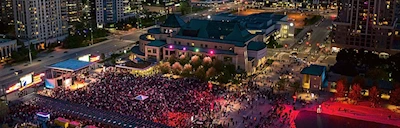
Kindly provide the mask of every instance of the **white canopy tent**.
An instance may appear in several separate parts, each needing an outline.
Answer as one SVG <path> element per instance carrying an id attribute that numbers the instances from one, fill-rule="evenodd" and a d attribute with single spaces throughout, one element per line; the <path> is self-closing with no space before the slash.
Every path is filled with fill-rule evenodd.
<path id="1" fill-rule="evenodd" d="M 148 97 L 149 96 L 139 95 L 134 98 L 137 100 L 142 100 L 140 101 L 147 99 Z"/>

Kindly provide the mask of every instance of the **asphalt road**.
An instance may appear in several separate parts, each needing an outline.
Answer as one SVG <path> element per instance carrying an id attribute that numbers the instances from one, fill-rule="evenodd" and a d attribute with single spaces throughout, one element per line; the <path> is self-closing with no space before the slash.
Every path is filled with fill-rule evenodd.
<path id="1" fill-rule="evenodd" d="M 317 42 L 320 45 L 325 44 L 324 38 L 325 39 L 331 31 L 326 28 L 332 25 L 332 20 L 328 18 L 329 19 L 326 19 L 321 22 L 320 22 L 318 26 L 313 25 L 311 28 L 313 31 L 309 40 L 304 40 L 304 43 L 300 44 L 295 43 L 294 48 L 298 48 L 298 51 L 306 51 L 306 49 L 310 47 L 310 46 L 307 46 L 305 42 L 309 42 L 311 45 L 311 49 L 310 51 L 311 53 L 317 51 L 319 51 L 319 46 L 317 46 Z"/>

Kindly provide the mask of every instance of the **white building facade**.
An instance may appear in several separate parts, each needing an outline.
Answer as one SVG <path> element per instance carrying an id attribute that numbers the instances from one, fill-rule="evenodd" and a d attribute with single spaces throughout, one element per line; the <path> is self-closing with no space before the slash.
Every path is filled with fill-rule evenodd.
<path id="1" fill-rule="evenodd" d="M 66 37 L 67 31 L 67 21 L 65 16 L 62 17 L 61 0 L 13 0 L 13 5 L 15 24 L 16 36 L 22 39 L 26 39 L 25 46 L 31 43 L 36 45 L 40 49 L 45 47 L 49 45 L 49 43 L 53 43 L 58 40 L 62 40 Z"/>
<path id="2" fill-rule="evenodd" d="M 11 53 L 14 51 L 17 51 L 18 47 L 17 49 L 17 41 L 15 40 L 13 40 L 5 38 L 5 35 L 1 35 L 0 33 L 0 61 L 2 61 L 6 59 L 11 57 Z"/>

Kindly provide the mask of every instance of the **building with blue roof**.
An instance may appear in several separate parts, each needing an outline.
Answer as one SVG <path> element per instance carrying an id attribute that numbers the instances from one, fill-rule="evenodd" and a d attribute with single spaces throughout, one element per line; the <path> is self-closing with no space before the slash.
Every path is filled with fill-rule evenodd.
<path id="1" fill-rule="evenodd" d="M 61 70 L 70 71 L 74 72 L 88 67 L 93 64 L 91 63 L 93 62 L 87 62 L 74 59 L 69 59 L 64 61 L 63 61 L 53 64 L 49 66 L 48 67 L 48 68 Z"/>
<path id="2" fill-rule="evenodd" d="M 95 67 L 95 63 L 93 62 L 88 62 L 75 59 L 69 59 L 59 62 L 55 63 L 51 65 L 47 66 L 46 75 L 46 87 L 53 88 L 57 86 L 69 86 L 74 85 L 75 81 L 80 80 L 84 75 Z"/>
<path id="3" fill-rule="evenodd" d="M 182 55 L 190 57 L 195 55 L 200 56 L 207 56 L 227 62 L 235 65 L 237 69 L 241 69 L 250 72 L 254 72 L 257 66 L 263 65 L 266 61 L 267 47 L 266 42 L 264 42 L 264 35 L 252 33 L 239 21 L 204 20 L 200 19 L 192 19 L 186 23 L 178 16 L 173 14 L 168 16 L 164 23 L 157 28 L 150 29 L 147 33 L 140 36 L 139 45 L 132 49 L 133 57 L 130 58 L 140 58 L 147 61 L 159 61 L 166 60 L 174 56 L 182 56 Z"/>
<path id="4" fill-rule="evenodd" d="M 301 86 L 305 89 L 314 90 L 320 90 L 327 87 L 328 82 L 326 78 L 326 67 L 324 66 L 312 64 L 307 67 L 306 67 L 299 73 L 303 74 L 303 81 L 302 79 L 303 86 Z"/>

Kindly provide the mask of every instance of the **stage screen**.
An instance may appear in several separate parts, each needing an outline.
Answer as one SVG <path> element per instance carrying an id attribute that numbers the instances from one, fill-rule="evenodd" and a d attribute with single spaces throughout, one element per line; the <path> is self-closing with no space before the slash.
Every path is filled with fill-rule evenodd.
<path id="1" fill-rule="evenodd" d="M 20 78 L 20 82 L 22 86 L 23 87 L 33 82 L 33 76 L 32 78 L 33 74 L 34 73 L 29 73 L 31 74 L 28 74 Z"/>
<path id="2" fill-rule="evenodd" d="M 78 58 L 78 60 L 88 62 L 90 62 L 90 58 L 91 54 L 87 54 L 87 55 L 82 56 Z"/>

